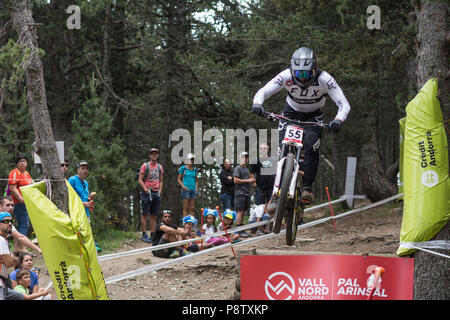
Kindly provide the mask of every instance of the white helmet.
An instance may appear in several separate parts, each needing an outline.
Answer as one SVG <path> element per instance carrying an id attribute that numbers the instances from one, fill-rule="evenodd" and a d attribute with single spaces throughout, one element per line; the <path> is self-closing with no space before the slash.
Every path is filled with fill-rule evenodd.
<path id="1" fill-rule="evenodd" d="M 303 88 L 310 86 L 315 80 L 316 74 L 317 76 L 318 64 L 317 57 L 314 52 L 310 49 L 306 47 L 303 47 L 296 50 L 292 56 L 290 63 L 291 67 L 290 68 L 294 83 L 299 86 Z"/>

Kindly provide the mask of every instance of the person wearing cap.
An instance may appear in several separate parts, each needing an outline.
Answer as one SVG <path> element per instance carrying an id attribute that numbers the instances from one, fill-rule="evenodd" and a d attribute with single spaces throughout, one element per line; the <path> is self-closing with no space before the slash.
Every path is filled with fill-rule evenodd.
<path id="1" fill-rule="evenodd" d="M 8 269 L 16 265 L 18 261 L 16 257 L 12 254 L 11 254 L 8 243 L 8 237 L 12 231 L 12 216 L 8 212 L 0 212 L 0 300 L 24 300 L 24 295 L 13 290 L 10 285 L 10 281 L 9 276 Z"/>
<path id="2" fill-rule="evenodd" d="M 198 238 L 197 237 L 194 229 L 197 224 L 197 219 L 194 217 L 190 215 L 183 217 L 183 223 L 185 231 L 186 229 L 187 234 L 184 236 L 182 236 L 182 240 Z M 198 244 L 194 242 L 190 242 L 190 243 L 182 245 L 182 246 L 180 250 L 180 256 L 183 256 L 194 252 L 198 252 L 200 250 Z"/>
<path id="3" fill-rule="evenodd" d="M 233 173 L 235 186 L 235 209 L 237 213 L 236 223 L 238 227 L 243 225 L 244 217 L 245 213 L 249 210 L 250 206 L 250 185 L 254 183 L 256 180 L 250 177 L 250 174 L 248 168 L 249 154 L 246 152 L 242 152 L 240 155 L 240 164 L 235 168 Z M 251 236 L 244 230 L 240 232 L 240 237 L 244 238 Z"/>
<path id="4" fill-rule="evenodd" d="M 34 183 L 33 179 L 26 169 L 27 169 L 28 160 L 26 156 L 21 155 L 16 158 L 16 166 L 18 167 L 11 171 L 8 178 L 8 183 L 11 194 L 14 204 L 14 212 L 18 225 L 17 230 L 22 234 L 26 236 L 28 232 L 30 222 L 28 214 L 24 200 L 22 196 L 20 188 L 27 185 Z"/>
<path id="5" fill-rule="evenodd" d="M 35 244 L 27 237 L 16 230 L 13 224 L 11 235 L 14 240 L 15 248 L 15 252 L 27 252 L 26 247 L 31 249 L 41 254 L 42 252 L 40 248 Z M 12 215 L 14 206 L 13 199 L 9 196 L 4 196 L 0 198 L 0 212 L 4 211 Z"/>
<path id="6" fill-rule="evenodd" d="M 218 231 L 222 231 L 231 229 L 236 219 L 236 212 L 229 209 L 226 209 L 224 213 L 223 218 L 223 222 L 219 223 L 218 228 L 217 226 Z M 240 232 L 235 232 L 231 233 L 228 233 L 228 237 L 224 235 L 219 236 L 224 239 L 225 243 L 230 241 L 231 239 L 231 242 L 236 242 L 240 241 L 239 236 L 240 238 Z"/>
<path id="7" fill-rule="evenodd" d="M 141 205 L 142 213 L 140 222 L 141 226 L 142 234 L 141 240 L 147 243 L 151 243 L 153 234 L 155 230 L 158 216 L 160 212 L 161 200 L 161 196 L 163 188 L 163 166 L 158 163 L 159 151 L 156 147 L 149 150 L 149 155 L 150 161 L 142 164 L 139 174 L 138 182 L 142 189 L 141 196 Z M 150 227 L 151 235 L 149 239 L 147 233 L 147 218 L 150 214 Z"/>
<path id="8" fill-rule="evenodd" d="M 90 209 L 92 205 L 91 200 L 93 200 L 95 196 L 95 193 L 89 193 L 89 185 L 87 181 L 89 170 L 88 162 L 85 160 L 80 160 L 77 164 L 77 174 L 70 177 L 68 181 L 81 199 L 83 204 L 85 208 L 85 211 L 89 221 L 90 221 L 90 213 L 89 209 Z"/>
<path id="9" fill-rule="evenodd" d="M 195 203 L 198 195 L 198 179 L 197 175 L 198 171 L 197 167 L 194 167 L 194 154 L 189 153 L 186 158 L 185 165 L 180 167 L 178 176 L 177 180 L 182 189 L 181 194 L 183 201 L 183 217 L 194 214 Z"/>

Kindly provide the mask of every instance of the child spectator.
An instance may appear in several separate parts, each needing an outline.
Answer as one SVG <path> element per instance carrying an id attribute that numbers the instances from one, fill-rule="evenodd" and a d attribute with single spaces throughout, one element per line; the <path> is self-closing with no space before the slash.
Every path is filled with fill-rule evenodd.
<path id="1" fill-rule="evenodd" d="M 218 224 L 218 230 L 221 231 L 227 230 L 231 229 L 234 222 L 236 218 L 236 212 L 228 209 L 224 212 L 223 223 Z M 239 236 L 239 232 L 236 232 L 231 234 L 227 233 L 231 240 L 231 242 L 236 242 L 240 241 Z M 226 238 L 227 242 L 226 240 L 227 243 L 229 241 L 225 234 L 219 237 Z"/>
<path id="2" fill-rule="evenodd" d="M 31 281 L 30 276 L 30 272 L 26 270 L 21 270 L 17 272 L 16 277 L 18 284 L 14 287 L 14 291 L 21 293 L 24 297 L 24 300 L 33 300 L 40 297 L 49 295 L 49 291 L 47 290 L 42 289 L 40 290 L 36 293 L 30 293 L 28 289 L 30 285 Z"/>
<path id="3" fill-rule="evenodd" d="M 33 267 L 33 254 L 25 252 L 19 256 L 18 263 L 15 270 L 10 275 L 12 282 L 13 289 L 19 284 L 17 277 L 17 273 L 21 271 L 29 271 L 29 276 L 30 282 L 27 288 L 29 293 L 34 294 L 39 292 L 43 290 L 43 288 L 39 288 L 39 273 L 40 269 Z M 44 299 L 51 300 L 51 295 L 44 297 Z"/>
<path id="4" fill-rule="evenodd" d="M 270 219 L 270 215 L 267 211 L 266 204 L 259 204 L 255 209 L 250 211 L 250 217 L 248 223 L 254 223 L 264 221 Z M 252 233 L 261 234 L 266 234 L 270 233 L 268 225 L 263 225 L 256 228 L 252 228 Z"/>
<path id="5" fill-rule="evenodd" d="M 197 220 L 192 216 L 188 215 L 183 218 L 184 229 L 188 232 L 187 233 L 184 237 L 183 235 L 183 240 L 197 238 L 194 228 L 197 223 Z M 183 256 L 194 252 L 198 252 L 199 250 L 198 244 L 191 242 L 191 243 L 183 245 L 180 251 L 180 255 Z"/>
<path id="6" fill-rule="evenodd" d="M 216 209 L 212 210 L 213 209 L 208 209 L 206 208 L 203 213 L 206 222 L 202 227 L 204 234 L 205 234 L 206 246 L 208 248 L 220 245 L 225 243 L 229 241 L 228 240 L 225 236 L 225 238 L 218 236 L 209 236 L 212 234 L 217 232 L 217 228 L 215 225 L 216 219 L 218 215 L 218 213 Z"/>

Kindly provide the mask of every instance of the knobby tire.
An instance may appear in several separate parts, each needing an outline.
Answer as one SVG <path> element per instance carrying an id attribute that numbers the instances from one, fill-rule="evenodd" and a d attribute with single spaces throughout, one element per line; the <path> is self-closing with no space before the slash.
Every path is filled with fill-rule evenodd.
<path id="1" fill-rule="evenodd" d="M 284 166 L 283 175 L 282 175 L 280 191 L 277 208 L 275 214 L 273 230 L 274 233 L 277 234 L 281 231 L 282 221 L 286 211 L 287 203 L 288 199 L 287 198 L 288 191 L 292 177 L 293 170 L 294 166 L 294 153 L 288 153 Z"/>
<path id="2" fill-rule="evenodd" d="M 295 242 L 296 238 L 298 225 L 299 225 L 301 216 L 303 212 L 303 207 L 300 203 L 301 199 L 301 188 L 302 190 L 301 181 L 301 177 L 297 183 L 297 184 L 293 201 L 290 201 L 291 207 L 289 204 L 286 211 L 286 244 L 291 247 Z M 299 210 L 299 205 L 302 210 Z"/>

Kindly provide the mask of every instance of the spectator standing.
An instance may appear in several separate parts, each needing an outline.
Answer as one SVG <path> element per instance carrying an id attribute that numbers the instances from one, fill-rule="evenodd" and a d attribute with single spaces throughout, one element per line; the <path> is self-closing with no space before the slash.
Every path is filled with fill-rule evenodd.
<path id="1" fill-rule="evenodd" d="M 11 234 L 12 230 L 12 217 L 9 213 L 5 212 L 0 212 L 0 300 L 24 300 L 24 295 L 14 291 L 10 286 L 9 279 L 8 268 L 12 267 L 17 264 L 17 259 L 11 254 L 8 243 L 7 238 Z"/>
<path id="2" fill-rule="evenodd" d="M 13 237 L 15 245 L 15 252 L 26 252 L 25 247 L 29 248 L 41 254 L 42 252 L 40 248 L 36 245 L 28 238 L 16 230 L 13 224 L 11 236 Z M 14 206 L 13 199 L 9 196 L 5 196 L 0 198 L 0 212 L 4 211 L 12 215 Z"/>
<path id="3" fill-rule="evenodd" d="M 179 174 L 177 179 L 178 183 L 182 188 L 181 195 L 183 203 L 183 217 L 194 214 L 195 203 L 198 195 L 198 179 L 197 175 L 198 171 L 197 167 L 194 167 L 194 154 L 191 153 L 187 155 L 185 165 L 181 166 L 179 170 Z"/>
<path id="4" fill-rule="evenodd" d="M 150 148 L 149 155 L 150 161 L 143 164 L 140 169 L 138 181 L 142 189 L 141 196 L 141 204 L 142 214 L 140 224 L 141 222 L 142 235 L 141 240 L 147 243 L 151 243 L 155 230 L 158 216 L 159 216 L 161 204 L 161 196 L 163 188 L 163 166 L 158 163 L 159 151 L 157 148 Z M 147 216 L 150 215 L 150 230 L 151 234 L 149 239 L 147 232 Z"/>
<path id="5" fill-rule="evenodd" d="M 237 215 L 236 222 L 238 227 L 243 225 L 245 213 L 247 212 L 250 207 L 250 185 L 254 183 L 255 179 L 250 177 L 248 166 L 249 156 L 247 152 L 242 152 L 240 155 L 240 163 L 234 170 L 235 196 L 235 210 L 237 211 Z M 244 230 L 240 232 L 240 237 L 244 238 L 251 236 Z"/>
<path id="6" fill-rule="evenodd" d="M 92 202 L 95 197 L 95 193 L 89 193 L 89 185 L 87 179 L 89 171 L 88 161 L 84 160 L 80 160 L 77 165 L 77 174 L 70 177 L 68 181 L 81 199 L 83 204 L 85 208 L 85 211 L 90 223 L 90 208 L 92 208 Z"/>
<path id="7" fill-rule="evenodd" d="M 273 187 L 275 182 L 276 168 L 276 162 L 272 159 L 268 157 L 269 146 L 265 143 L 261 143 L 259 149 L 259 157 L 256 164 L 249 165 L 250 176 L 256 180 L 253 185 L 256 189 L 255 194 L 255 203 L 257 206 L 263 204 L 267 204 L 270 200 L 272 195 Z"/>
<path id="8" fill-rule="evenodd" d="M 220 198 L 222 202 L 224 210 L 229 209 L 234 209 L 234 200 L 235 186 L 233 176 L 233 172 L 231 169 L 231 162 L 229 159 L 225 158 L 221 167 L 222 167 L 219 175 L 221 183 L 221 187 Z"/>
<path id="9" fill-rule="evenodd" d="M 183 237 L 187 235 L 187 231 L 183 228 L 179 228 L 174 224 L 172 222 L 172 212 L 169 210 L 163 210 L 161 218 L 161 223 L 156 226 L 153 238 L 152 239 L 153 246 L 160 245 L 172 242 L 181 241 Z M 179 249 L 180 247 L 176 248 L 172 247 L 171 248 L 161 249 L 153 251 L 153 255 L 157 257 L 164 258 L 176 258 L 180 256 Z"/>
<path id="10" fill-rule="evenodd" d="M 61 169 L 65 177 L 66 177 L 69 167 L 69 163 L 67 159 L 66 160 L 65 158 L 63 163 L 61 163 Z"/>
<path id="11" fill-rule="evenodd" d="M 27 210 L 21 193 L 20 188 L 21 187 L 34 183 L 34 182 L 30 175 L 27 171 L 28 160 L 26 156 L 20 155 L 16 160 L 16 166 L 18 167 L 11 171 L 9 175 L 8 182 L 11 194 L 14 204 L 14 212 L 18 225 L 18 231 L 23 235 L 27 236 L 28 231 L 30 222 Z"/>

